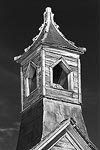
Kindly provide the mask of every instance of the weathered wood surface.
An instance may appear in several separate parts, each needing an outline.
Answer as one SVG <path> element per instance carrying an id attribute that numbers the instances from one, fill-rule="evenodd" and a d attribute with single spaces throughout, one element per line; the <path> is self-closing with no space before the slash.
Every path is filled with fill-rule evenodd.
<path id="1" fill-rule="evenodd" d="M 62 58 L 63 59 L 64 59 L 69 66 L 69 67 L 73 68 L 71 69 L 75 71 L 73 71 L 73 75 L 70 80 L 69 78 L 69 80 L 68 83 L 69 81 L 69 91 L 72 91 L 76 93 L 74 93 L 69 95 L 71 98 L 73 94 L 74 99 L 75 98 L 79 98 L 78 97 L 77 93 L 79 93 L 79 83 L 80 85 L 79 81 L 80 83 L 78 72 L 78 62 L 76 58 L 74 58 L 74 55 L 70 57 L 63 54 L 63 57 L 61 54 L 53 52 L 52 53 L 50 48 L 50 52 L 48 51 L 45 52 L 45 83 L 46 89 L 45 89 L 47 93 L 45 94 L 49 95 L 47 94 L 51 95 L 49 94 L 53 95 L 52 94 L 57 96 L 58 95 L 63 98 L 63 95 L 65 95 L 65 97 L 68 96 L 68 92 L 64 90 L 60 90 L 62 91 L 60 93 L 59 90 L 56 88 L 57 91 L 55 91 L 54 87 L 55 87 L 53 83 L 53 68 L 51 68 L 52 66 L 53 65 Z M 49 86 L 50 88 L 54 88 L 49 90 L 51 91 L 48 90 Z M 63 94 L 64 93 L 66 94 Z"/>
<path id="2" fill-rule="evenodd" d="M 38 100 L 40 96 L 40 93 L 38 89 L 35 89 L 29 96 L 24 98 L 23 105 L 23 110 L 30 106 L 31 106 L 31 104 Z"/>
<path id="3" fill-rule="evenodd" d="M 38 88 L 40 93 L 44 95 L 50 96 L 51 93 L 51 97 L 57 97 L 55 96 L 61 97 L 61 99 L 65 98 L 69 96 L 69 100 L 71 98 L 75 98 L 73 99 L 76 103 L 76 98 L 78 103 L 78 96 L 80 84 L 79 81 L 80 83 L 79 76 L 80 78 L 78 71 L 78 64 L 77 57 L 74 57 L 74 55 L 70 56 L 69 52 L 62 55 L 62 52 L 60 55 L 60 51 L 57 53 L 49 51 L 42 49 L 44 50 L 39 51 L 38 53 L 36 52 L 33 57 L 31 55 L 31 60 L 27 61 L 27 63 L 25 63 L 22 69 L 23 69 L 23 75 L 24 77 L 29 63 L 31 61 L 37 65 L 37 88 Z M 73 72 L 73 76 L 69 84 L 70 89 L 72 89 L 68 91 L 74 91 L 71 93 L 64 90 L 59 91 L 59 89 L 55 88 L 57 86 L 54 86 L 52 77 L 53 77 L 51 70 L 53 71 L 51 67 L 54 63 L 60 59 L 61 57 L 66 61 L 68 65 L 76 71 Z M 28 102 L 30 106 L 30 100 L 26 102 L 26 100 L 22 100 L 25 101 L 24 108 L 28 106 Z M 24 95 L 25 95 L 25 88 L 23 84 L 23 93 L 24 99 L 26 99 Z M 65 55 L 67 54 L 68 56 Z M 24 79 L 23 80 L 24 82 Z M 72 88 L 73 86 L 73 89 Z M 48 89 L 49 88 L 51 89 Z"/>
<path id="4" fill-rule="evenodd" d="M 42 137 L 43 137 L 47 135 L 58 126 L 58 124 L 62 122 L 62 121 L 71 117 L 74 118 L 74 119 L 79 127 L 83 132 L 86 136 L 87 134 L 85 126 L 82 115 L 81 107 L 82 106 L 73 104 L 60 101 L 56 101 L 53 99 L 43 98 L 43 108 L 44 112 L 43 117 L 43 130 Z"/>
<path id="5" fill-rule="evenodd" d="M 23 96 L 23 100 L 22 104 L 23 110 L 30 106 L 32 102 L 36 101 L 43 92 L 42 93 L 43 89 L 43 83 L 42 85 L 43 81 L 42 68 L 42 59 L 41 52 L 40 50 L 38 51 L 39 52 L 35 51 L 33 56 L 32 54 L 29 58 L 29 60 L 27 57 L 27 61 L 23 63 L 22 69 L 23 75 L 23 83 L 20 83 L 24 85 L 22 87 L 24 88 L 22 89 L 23 91 L 22 90 Z M 29 97 L 26 97 L 25 94 L 25 85 L 24 81 L 25 83 L 25 78 L 27 69 L 30 62 L 34 64 L 33 65 L 37 66 L 36 67 L 36 71 L 37 89 L 31 93 L 30 93 Z"/>
<path id="6" fill-rule="evenodd" d="M 58 99 L 59 100 L 63 100 L 67 102 L 69 101 L 73 103 L 79 103 L 78 98 L 78 94 L 73 92 L 69 92 L 65 90 L 61 89 L 53 88 L 47 88 L 46 86 L 45 91 L 46 89 L 45 96 L 46 96 L 50 98 Z"/>
<path id="7" fill-rule="evenodd" d="M 51 53 L 53 52 L 49 53 L 51 52 L 46 52 L 46 63 L 51 64 L 51 65 L 61 58 L 64 58 L 67 63 L 72 66 L 77 66 L 78 64 L 77 65 L 77 60 L 78 59 L 74 58 L 67 56 L 60 55 L 56 53 Z"/>
<path id="8" fill-rule="evenodd" d="M 50 149 L 53 150 L 75 150 L 75 149 L 65 136 L 59 140 L 58 143 L 55 144 L 53 148 Z"/>
<path id="9" fill-rule="evenodd" d="M 79 58 L 79 54 L 72 53 L 68 51 L 66 50 L 68 49 L 64 50 L 55 48 L 49 48 L 48 46 L 44 46 L 43 48 L 45 51 L 54 53 L 64 56 L 70 56 L 68 57 L 72 58 L 70 57 L 78 59 Z"/>
<path id="10" fill-rule="evenodd" d="M 42 128 L 43 112 L 43 102 L 41 101 L 37 101 L 39 102 L 34 103 L 34 105 L 31 105 L 30 109 L 28 109 L 22 113 L 21 124 L 19 134 L 18 142 L 16 150 L 28 150 L 33 147 L 38 143 L 40 142 L 42 134 Z"/>
<path id="11" fill-rule="evenodd" d="M 29 62 L 29 61 L 33 59 L 34 56 L 34 59 L 39 52 L 40 54 L 41 48 L 41 46 L 40 46 L 35 49 L 36 50 L 31 53 L 26 57 L 24 57 L 24 58 L 21 62 L 21 64 L 22 66 Z"/>

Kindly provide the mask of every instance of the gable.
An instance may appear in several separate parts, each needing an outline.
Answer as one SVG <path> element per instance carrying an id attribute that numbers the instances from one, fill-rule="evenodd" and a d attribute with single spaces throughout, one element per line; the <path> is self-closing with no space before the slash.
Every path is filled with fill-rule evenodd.
<path id="1" fill-rule="evenodd" d="M 97 149 L 90 140 L 85 138 L 85 137 L 78 128 L 75 123 L 73 119 L 70 119 L 66 120 L 61 123 L 60 124 L 58 128 L 56 129 L 51 133 L 43 139 L 41 139 L 41 142 L 37 145 L 30 150 L 66 150 L 64 149 L 69 150 L 97 150 Z"/>
<path id="2" fill-rule="evenodd" d="M 46 150 L 50 149 L 53 145 L 55 145 L 56 142 L 61 138 L 62 138 L 62 135 L 63 137 L 66 131 L 65 130 L 67 126 L 68 126 L 70 122 L 69 119 L 65 121 L 59 124 L 61 125 L 57 126 L 59 127 L 57 128 L 53 131 L 51 132 L 53 133 L 51 133 L 42 139 L 41 138 L 41 142 L 37 145 L 35 146 L 37 147 L 34 147 L 30 150 Z"/>
<path id="3" fill-rule="evenodd" d="M 66 134 L 49 150 L 76 150 L 76 149 L 71 143 L 66 136 Z"/>

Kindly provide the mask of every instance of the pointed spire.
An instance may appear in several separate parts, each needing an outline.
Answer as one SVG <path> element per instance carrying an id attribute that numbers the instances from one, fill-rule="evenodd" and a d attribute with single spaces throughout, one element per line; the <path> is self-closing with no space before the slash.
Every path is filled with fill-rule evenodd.
<path id="1" fill-rule="evenodd" d="M 46 10 L 46 12 L 52 12 L 50 7 L 47 7 Z"/>
<path id="2" fill-rule="evenodd" d="M 47 7 L 44 13 L 44 21 L 42 25 L 39 29 L 39 31 L 40 31 L 38 35 L 33 38 L 33 42 L 29 47 L 24 50 L 25 52 L 24 54 L 20 56 L 18 56 L 14 58 L 17 62 L 20 61 L 18 62 L 22 61 L 22 59 L 28 55 L 28 52 L 31 48 L 32 47 L 34 47 L 41 43 L 42 44 L 49 44 L 49 46 L 54 46 L 58 48 L 59 46 L 59 48 L 63 48 L 70 51 L 71 50 L 72 52 L 72 50 L 77 53 L 77 52 L 81 54 L 83 54 L 86 50 L 86 48 L 83 48 L 75 46 L 75 43 L 70 41 L 66 39 L 64 35 L 63 35 L 59 29 L 59 27 L 55 22 L 53 18 L 54 18 L 54 14 L 52 13 L 52 9 L 49 7 Z M 27 55 L 25 54 L 26 53 L 27 53 Z"/>
<path id="3" fill-rule="evenodd" d="M 53 18 L 54 14 L 53 15 L 52 11 L 50 7 L 47 7 L 45 12 L 44 13 L 44 23 L 47 23 L 46 29 L 47 33 L 49 28 L 50 22 L 54 22 Z"/>
<path id="4" fill-rule="evenodd" d="M 44 13 L 44 23 L 50 21 L 51 12 L 51 8 L 49 7 L 47 7 L 45 12 Z"/>

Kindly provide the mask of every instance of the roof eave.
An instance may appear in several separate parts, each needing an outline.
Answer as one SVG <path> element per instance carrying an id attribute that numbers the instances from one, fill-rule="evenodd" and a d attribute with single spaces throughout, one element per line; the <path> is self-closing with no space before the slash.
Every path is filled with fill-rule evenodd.
<path id="1" fill-rule="evenodd" d="M 32 48 L 31 46 L 29 50 L 25 52 L 21 55 L 14 57 L 14 61 L 15 61 L 20 64 L 21 64 L 22 61 L 27 57 L 34 52 L 35 49 L 42 45 L 42 42 L 40 42 L 36 45 L 32 45 Z"/>
<path id="2" fill-rule="evenodd" d="M 58 48 L 64 50 L 74 53 L 79 54 L 84 54 L 84 53 L 86 50 L 86 48 L 81 48 L 76 46 L 71 42 L 65 38 L 61 32 L 59 30 L 56 24 L 53 19 L 54 15 L 51 11 L 51 8 L 47 7 L 49 8 L 46 8 L 46 12 L 44 14 L 44 22 L 40 28 L 39 27 L 40 32 L 33 40 L 33 41 L 32 45 L 25 49 L 24 48 L 24 53 L 21 55 L 14 57 L 14 59 L 16 62 L 21 64 L 21 63 L 26 57 L 32 53 L 32 51 L 40 45 L 43 44 L 41 45 L 46 45 L 50 47 Z M 68 46 L 54 44 L 50 43 L 45 43 L 45 42 L 44 38 L 45 40 L 49 31 L 50 23 L 51 21 L 56 30 L 63 39 L 71 45 L 71 48 L 67 47 Z"/>
<path id="3" fill-rule="evenodd" d="M 70 48 L 65 47 L 65 46 L 53 44 L 52 43 L 48 43 L 42 42 L 42 45 L 47 46 L 51 48 L 59 48 L 59 49 L 67 51 L 78 54 L 81 55 L 79 54 L 84 54 L 84 53 L 86 50 L 86 48 L 79 48 L 77 47 L 76 51 L 73 47 L 72 49 Z"/>

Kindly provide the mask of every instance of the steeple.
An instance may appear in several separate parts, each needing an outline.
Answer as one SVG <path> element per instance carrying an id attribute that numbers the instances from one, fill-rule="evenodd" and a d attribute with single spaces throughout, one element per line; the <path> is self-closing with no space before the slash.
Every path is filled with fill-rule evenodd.
<path id="1" fill-rule="evenodd" d="M 84 53 L 87 49 L 78 47 L 72 42 L 66 39 L 59 29 L 58 25 L 55 23 L 53 18 L 54 16 L 51 10 L 51 8 L 47 7 L 44 16 L 44 21 L 42 25 L 39 29 L 40 31 L 38 35 L 33 39 L 32 45 L 25 49 L 23 54 L 15 58 L 16 62 L 21 64 L 20 70 L 21 78 L 21 104 L 22 108 L 21 115 L 21 123 L 18 140 L 17 149 L 15 150 L 59 150 L 57 149 L 63 150 L 67 149 L 68 150 L 96 150 L 96 148 L 90 140 L 89 140 L 85 124 L 83 118 L 81 105 L 82 101 L 81 96 L 81 74 L 80 55 Z"/>
<path id="2" fill-rule="evenodd" d="M 87 48 L 77 47 L 74 42 L 71 41 L 66 39 L 64 35 L 60 32 L 59 27 L 55 22 L 54 19 L 54 14 L 52 12 L 50 7 L 47 7 L 45 12 L 44 13 L 44 21 L 42 25 L 39 29 L 40 32 L 39 33 L 36 37 L 33 38 L 33 44 L 28 47 L 24 49 L 25 53 L 22 55 L 15 57 L 15 60 L 17 60 L 17 62 L 21 62 L 27 55 L 31 53 L 31 51 L 35 49 L 35 47 L 39 46 L 40 44 L 45 45 L 47 45 L 51 47 L 60 48 L 60 49 L 70 51 L 74 53 L 85 54 L 83 53 L 87 50 L 85 49 Z"/>
<path id="3" fill-rule="evenodd" d="M 50 23 L 53 22 L 53 15 L 50 7 L 47 7 L 45 12 L 44 13 L 44 24 L 48 24 L 46 26 L 46 30 L 44 31 L 48 32 L 49 30 Z"/>

